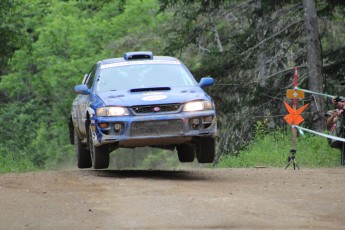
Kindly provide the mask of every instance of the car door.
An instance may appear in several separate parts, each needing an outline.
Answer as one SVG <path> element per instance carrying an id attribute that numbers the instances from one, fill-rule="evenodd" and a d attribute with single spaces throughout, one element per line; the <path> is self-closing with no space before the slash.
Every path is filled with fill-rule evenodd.
<path id="1" fill-rule="evenodd" d="M 82 136 L 86 137 L 87 133 L 86 132 L 86 124 L 85 124 L 87 117 L 86 118 L 88 108 L 90 101 L 90 94 L 86 95 L 79 94 L 77 97 L 75 107 L 76 105 L 76 110 L 77 124 L 79 131 L 82 135 Z M 83 84 L 87 85 L 89 89 L 92 89 L 93 82 L 96 74 L 97 69 L 97 65 L 94 65 L 92 69 L 88 75 L 84 80 Z"/>

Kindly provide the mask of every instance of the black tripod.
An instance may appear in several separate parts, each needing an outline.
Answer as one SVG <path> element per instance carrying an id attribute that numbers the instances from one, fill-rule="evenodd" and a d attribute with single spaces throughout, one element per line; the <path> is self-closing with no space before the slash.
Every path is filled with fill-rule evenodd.
<path id="1" fill-rule="evenodd" d="M 288 158 L 288 163 L 286 167 L 284 168 L 287 169 L 292 162 L 293 164 L 294 170 L 295 170 L 297 166 L 298 170 L 300 170 L 300 169 L 296 161 L 295 154 L 296 154 L 296 150 L 295 149 L 291 149 L 290 152 L 291 154 Z"/>

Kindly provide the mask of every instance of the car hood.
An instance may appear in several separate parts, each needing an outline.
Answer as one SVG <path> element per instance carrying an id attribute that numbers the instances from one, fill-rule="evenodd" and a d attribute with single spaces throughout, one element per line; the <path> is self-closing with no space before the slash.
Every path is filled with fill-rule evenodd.
<path id="1" fill-rule="evenodd" d="M 158 104 L 184 103 L 189 101 L 198 100 L 203 100 L 210 97 L 199 87 L 180 87 L 178 88 L 173 88 L 168 90 L 148 91 L 137 92 L 123 91 L 115 91 L 101 92 L 97 92 L 98 97 L 103 101 L 104 105 L 123 106 L 147 105 Z"/>

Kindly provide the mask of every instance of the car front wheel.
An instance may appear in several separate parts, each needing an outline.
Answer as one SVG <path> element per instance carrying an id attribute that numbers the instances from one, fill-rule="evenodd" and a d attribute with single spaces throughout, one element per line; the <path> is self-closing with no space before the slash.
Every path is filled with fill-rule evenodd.
<path id="1" fill-rule="evenodd" d="M 195 147 L 191 144 L 185 143 L 186 144 L 182 144 L 178 146 L 177 145 L 177 150 L 179 161 L 183 163 L 186 162 L 193 162 L 195 157 Z"/>
<path id="2" fill-rule="evenodd" d="M 92 160 L 93 168 L 96 169 L 104 169 L 109 167 L 109 153 L 110 152 L 106 151 L 105 146 L 102 146 L 98 147 L 94 146 L 93 141 L 91 127 L 89 129 L 89 139 L 90 155 Z"/>
<path id="3" fill-rule="evenodd" d="M 215 155 L 215 138 L 207 137 L 201 137 L 199 140 L 199 141 L 196 153 L 197 159 L 199 163 L 211 163 L 214 161 Z"/>

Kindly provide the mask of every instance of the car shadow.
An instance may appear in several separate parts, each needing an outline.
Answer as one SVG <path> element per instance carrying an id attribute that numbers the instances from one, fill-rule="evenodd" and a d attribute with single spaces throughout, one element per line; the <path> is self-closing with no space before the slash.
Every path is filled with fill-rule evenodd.
<path id="1" fill-rule="evenodd" d="M 138 170 L 132 169 L 134 170 L 87 170 L 94 176 L 102 177 L 119 178 L 140 178 L 154 180 L 185 180 L 183 181 L 207 180 L 209 177 L 204 174 L 206 173 L 195 170 Z"/>

